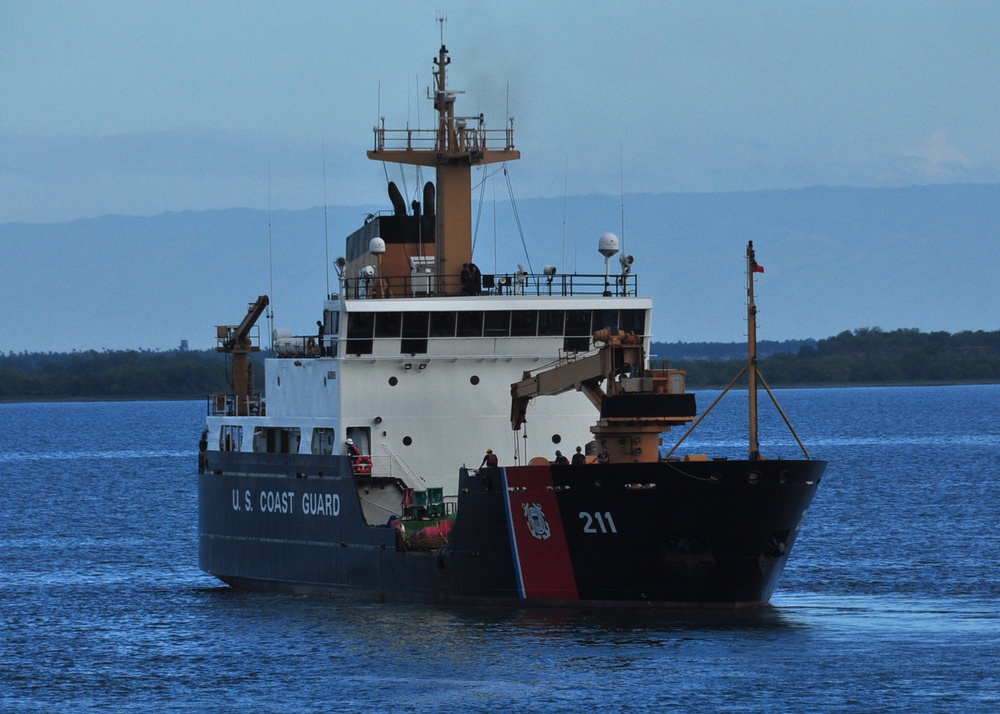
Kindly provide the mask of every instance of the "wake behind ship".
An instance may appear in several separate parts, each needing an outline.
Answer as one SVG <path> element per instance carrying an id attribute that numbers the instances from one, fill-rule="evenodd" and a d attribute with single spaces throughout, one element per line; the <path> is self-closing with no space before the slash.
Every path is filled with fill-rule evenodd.
<path id="1" fill-rule="evenodd" d="M 696 421 L 695 396 L 685 392 L 684 372 L 649 365 L 653 300 L 637 295 L 631 256 L 620 256 L 613 275 L 610 260 L 620 252 L 615 235 L 600 236 L 604 273 L 558 275 L 555 268 L 484 275 L 472 260 L 472 167 L 517 160 L 512 127 L 488 130 L 483 118 L 455 115 L 456 93 L 447 86 L 448 51 L 443 44 L 434 62 L 436 126 L 429 130 L 376 128 L 371 160 L 434 168 L 435 178 L 409 206 L 396 185 L 388 184 L 392 211 L 374 216 L 347 238 L 345 256 L 337 260 L 338 291 L 327 296 L 308 336 L 273 329 L 263 394 L 255 392 L 252 353 L 260 349 L 258 321 L 268 307 L 266 295 L 251 303 L 241 324 L 218 327 L 218 350 L 232 356 L 233 392 L 210 396 L 199 470 L 199 561 L 202 569 L 238 589 L 403 601 L 567 605 L 745 607 L 769 601 L 826 466 L 821 460 L 766 460 L 757 445 L 753 280 L 758 268 L 751 244 L 746 252 L 751 331 L 748 363 L 751 403 L 748 459 L 739 460 L 661 451 L 663 433 Z"/>

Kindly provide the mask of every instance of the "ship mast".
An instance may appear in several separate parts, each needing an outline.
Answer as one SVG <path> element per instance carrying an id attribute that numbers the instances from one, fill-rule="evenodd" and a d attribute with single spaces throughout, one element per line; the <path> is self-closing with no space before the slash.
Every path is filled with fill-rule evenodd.
<path id="1" fill-rule="evenodd" d="M 513 148 L 512 121 L 506 130 L 487 131 L 482 113 L 475 117 L 456 117 L 454 106 L 456 95 L 464 92 L 449 89 L 447 83 L 447 66 L 452 62 L 442 41 L 438 57 L 434 59 L 435 86 L 432 96 L 437 114 L 437 126 L 432 132 L 408 129 L 387 131 L 384 126 L 375 128 L 375 148 L 366 153 L 371 160 L 436 168 L 435 282 L 437 294 L 461 294 L 463 285 L 459 279 L 464 264 L 472 262 L 472 221 L 471 170 L 472 166 L 520 159 L 520 153 Z M 487 141 L 502 134 L 503 140 Z M 387 148 L 387 139 L 394 145 Z"/>
<path id="2" fill-rule="evenodd" d="M 753 287 L 755 272 L 762 272 L 762 268 L 756 262 L 752 241 L 748 241 L 746 254 L 747 262 L 747 288 L 748 358 L 746 371 L 748 376 L 749 418 L 749 459 L 753 461 L 760 459 L 758 431 L 757 378 L 758 380 L 756 330 L 756 308 Z"/>
<path id="3" fill-rule="evenodd" d="M 748 377 L 749 421 L 749 460 L 754 461 L 761 459 L 758 436 L 758 382 L 763 386 L 775 407 L 798 444 L 806 458 L 810 458 L 809 453 L 758 368 L 756 336 L 756 309 L 753 287 L 754 273 L 764 273 L 764 268 L 756 262 L 752 241 L 748 241 L 746 256 L 747 260 L 748 358 L 747 363 L 701 415 L 692 423 L 690 427 L 672 448 L 663 456 L 668 459 L 741 378 L 746 373 Z"/>

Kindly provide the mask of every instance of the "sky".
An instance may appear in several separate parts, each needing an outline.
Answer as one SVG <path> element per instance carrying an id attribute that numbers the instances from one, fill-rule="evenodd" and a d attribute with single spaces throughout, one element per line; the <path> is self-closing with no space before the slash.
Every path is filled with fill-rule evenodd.
<path id="1" fill-rule="evenodd" d="M 388 127 L 429 126 L 430 106 L 424 98 L 442 31 L 452 54 L 451 86 L 469 92 L 459 100 L 459 112 L 486 115 L 488 126 L 503 128 L 506 116 L 514 117 L 515 140 L 524 158 L 510 169 L 519 197 L 646 192 L 707 192 L 832 185 L 871 186 L 1000 181 L 1000 3 L 959 1 L 635 2 L 462 2 L 449 7 L 417 0 L 317 2 L 72 2 L 5 0 L 0 5 L 0 222 L 56 222 L 107 214 L 154 215 L 167 211 L 237 207 L 287 208 L 368 203 L 384 193 L 384 170 L 364 157 L 380 115 Z"/>
<path id="2" fill-rule="evenodd" d="M 385 205 L 386 168 L 366 158 L 375 126 L 428 128 L 433 118 L 426 92 L 442 37 L 450 52 L 449 87 L 462 91 L 457 110 L 468 117 L 484 113 L 489 128 L 503 128 L 510 117 L 522 159 L 506 166 L 517 199 L 676 193 L 695 194 L 833 186 L 880 188 L 935 184 L 1000 183 L 1000 2 L 981 0 L 797 0 L 636 2 L 515 0 L 441 3 L 421 0 L 255 2 L 0 0 L 0 226 L 54 224 L 102 216 L 158 216 L 168 212 Z M 878 293 L 852 296 L 859 317 L 846 326 L 919 327 L 923 329 L 997 329 L 976 300 L 945 324 L 882 309 Z M 829 336 L 811 322 L 808 299 L 798 314 L 773 327 L 776 339 Z M 917 289 L 902 268 L 872 288 L 907 296 Z M 703 328 L 679 334 L 677 339 L 740 339 L 736 331 Z M 937 291 L 961 280 L 969 265 L 939 265 Z M 100 344 L 40 342 L 47 349 L 90 349 Z M 39 275 L 38 286 L 66 283 L 59 276 Z M 98 256 L 114 276 L 116 255 Z M 722 280 L 706 263 L 706 285 Z M 26 320 L 16 308 L 2 319 Z M 136 339 L 120 332 L 115 346 Z M 176 290 L 199 291 L 199 285 L 177 285 Z M 5 248 L 0 240 L 0 281 Z"/>

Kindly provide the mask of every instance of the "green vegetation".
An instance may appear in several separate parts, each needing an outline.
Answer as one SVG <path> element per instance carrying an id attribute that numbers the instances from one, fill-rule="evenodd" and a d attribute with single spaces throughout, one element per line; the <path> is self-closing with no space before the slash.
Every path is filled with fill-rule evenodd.
<path id="1" fill-rule="evenodd" d="M 208 393 L 229 391 L 226 356 L 210 352 L 184 351 L 87 351 L 64 354 L 50 353 L 28 353 L 0 355 L 0 400 L 113 399 L 133 399 L 204 398 Z"/>
<path id="2" fill-rule="evenodd" d="M 968 382 L 1000 382 L 1000 332 L 923 333 L 916 329 L 902 329 L 886 332 L 876 327 L 850 331 L 816 342 L 809 340 L 774 343 L 772 350 L 761 350 L 760 369 L 770 386 Z M 0 400 L 143 399 L 201 399 L 210 393 L 230 391 L 231 366 L 224 356 L 210 351 L 89 351 L 64 354 L 44 353 L 0 354 Z M 671 359 L 671 366 L 686 370 L 689 388 L 721 387 L 729 383 L 745 363 L 745 356 L 728 359 Z M 697 354 L 739 354 L 746 346 L 724 345 L 713 351 L 711 344 L 674 343 L 654 345 L 653 353 L 660 356 L 689 353 L 694 346 Z M 264 370 L 258 366 L 258 387 Z M 797 352 L 788 351 L 797 345 Z"/>
<path id="3" fill-rule="evenodd" d="M 942 332 L 923 333 L 916 329 L 900 329 L 888 332 L 875 327 L 843 332 L 836 336 L 801 346 L 797 354 L 775 353 L 758 361 L 760 371 L 770 386 L 968 382 L 1000 382 L 1000 332 L 966 331 L 953 334 Z M 680 360 L 671 363 L 672 367 L 686 370 L 689 389 L 727 385 L 746 362 L 743 358 L 724 361 Z"/>

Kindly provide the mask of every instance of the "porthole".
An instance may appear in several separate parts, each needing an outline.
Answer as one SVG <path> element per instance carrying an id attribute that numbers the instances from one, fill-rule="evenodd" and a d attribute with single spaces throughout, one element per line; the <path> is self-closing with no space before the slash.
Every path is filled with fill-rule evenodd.
<path id="1" fill-rule="evenodd" d="M 480 379 L 477 375 L 473 375 L 470 379 L 470 383 L 475 386 L 479 384 L 480 383 Z"/>
<path id="2" fill-rule="evenodd" d="M 395 376 L 391 376 L 388 380 L 388 384 L 391 386 L 396 386 L 398 383 L 398 378 Z"/>
<path id="3" fill-rule="evenodd" d="M 553 444 L 557 444 L 561 443 L 561 435 L 557 434 L 553 434 L 551 438 Z"/>
<path id="4" fill-rule="evenodd" d="M 412 438 L 409 436 L 405 436 L 402 441 L 405 446 L 410 446 L 412 443 Z"/>

